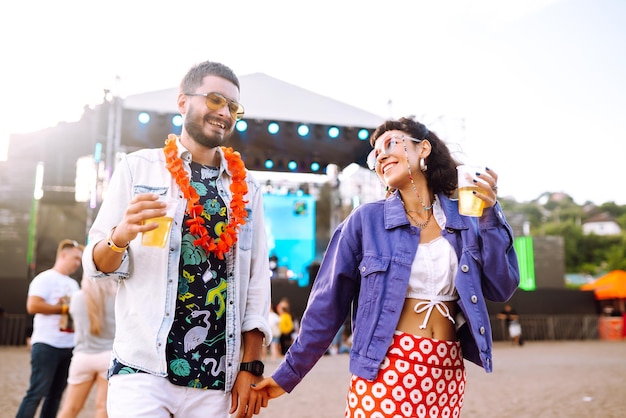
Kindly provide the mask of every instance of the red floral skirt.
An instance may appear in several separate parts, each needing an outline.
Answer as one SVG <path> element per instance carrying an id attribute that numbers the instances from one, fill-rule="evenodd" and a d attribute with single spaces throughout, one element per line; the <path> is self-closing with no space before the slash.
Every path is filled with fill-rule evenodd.
<path id="1" fill-rule="evenodd" d="M 466 380 L 466 374 L 459 341 L 445 341 L 416 336 L 397 331 L 380 368 L 378 375 L 373 382 L 353 375 L 350 383 L 345 414 L 345 418 L 387 418 L 418 417 L 438 418 L 459 417 L 463 403 Z"/>

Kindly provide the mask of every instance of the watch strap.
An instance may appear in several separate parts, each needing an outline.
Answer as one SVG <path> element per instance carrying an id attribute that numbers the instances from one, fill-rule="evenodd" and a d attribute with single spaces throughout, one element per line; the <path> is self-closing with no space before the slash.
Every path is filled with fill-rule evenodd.
<path id="1" fill-rule="evenodd" d="M 112 237 L 113 233 L 116 228 L 116 226 L 114 226 L 111 230 L 107 237 L 107 244 L 110 249 L 115 252 L 120 253 L 121 253 L 125 252 L 128 247 L 130 243 L 129 242 L 123 247 L 118 247 L 113 241 Z"/>
<path id="2" fill-rule="evenodd" d="M 264 363 L 258 360 L 253 360 L 255 361 L 248 362 L 244 362 L 240 363 L 240 370 L 249 372 L 256 376 L 262 376 L 264 372 Z"/>

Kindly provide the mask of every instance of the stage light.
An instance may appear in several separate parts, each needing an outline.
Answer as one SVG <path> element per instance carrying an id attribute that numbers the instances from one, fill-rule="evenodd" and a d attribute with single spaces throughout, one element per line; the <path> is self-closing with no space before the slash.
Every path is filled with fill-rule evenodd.
<path id="1" fill-rule="evenodd" d="M 149 114 L 145 112 L 142 112 L 138 114 L 138 121 L 142 124 L 147 124 L 150 120 L 150 116 Z"/>
<path id="2" fill-rule="evenodd" d="M 360 129 L 358 133 L 358 138 L 361 140 L 367 140 L 369 137 L 369 131 L 366 129 Z"/>
<path id="3" fill-rule="evenodd" d="M 279 132 L 280 128 L 279 124 L 275 122 L 271 122 L 268 126 L 268 132 L 271 134 L 276 134 Z"/>
<path id="4" fill-rule="evenodd" d="M 97 142 L 95 146 L 94 153 L 94 161 L 95 163 L 99 163 L 101 161 L 102 155 L 102 143 L 98 142 Z"/>
<path id="5" fill-rule="evenodd" d="M 174 115 L 171 120 L 172 121 L 172 125 L 177 127 L 181 127 L 183 123 L 183 119 L 181 115 Z"/>
<path id="6" fill-rule="evenodd" d="M 267 159 L 264 164 L 265 168 L 269 170 L 273 168 L 274 167 L 274 163 L 271 159 Z"/>
<path id="7" fill-rule="evenodd" d="M 333 126 L 328 129 L 328 136 L 333 139 L 338 137 L 340 133 L 340 129 L 334 126 Z"/>
<path id="8" fill-rule="evenodd" d="M 310 131 L 310 128 L 306 125 L 302 124 L 298 126 L 297 131 L 300 136 L 303 137 L 308 135 Z"/>
<path id="9" fill-rule="evenodd" d="M 241 132 L 245 132 L 247 130 L 248 126 L 247 122 L 244 120 L 239 120 L 238 122 L 237 120 L 236 127 L 237 131 Z"/>
<path id="10" fill-rule="evenodd" d="M 297 169 L 298 165 L 296 161 L 291 160 L 291 161 L 288 162 L 288 166 L 289 170 L 294 171 Z"/>
<path id="11" fill-rule="evenodd" d="M 310 168 L 312 172 L 316 172 L 320 170 L 320 164 L 317 162 L 313 162 L 310 164 Z"/>

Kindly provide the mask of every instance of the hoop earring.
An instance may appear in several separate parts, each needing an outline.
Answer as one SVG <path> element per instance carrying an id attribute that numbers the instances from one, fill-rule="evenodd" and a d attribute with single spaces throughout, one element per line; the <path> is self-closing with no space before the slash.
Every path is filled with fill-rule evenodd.
<path id="1" fill-rule="evenodd" d="M 424 158 L 420 158 L 419 163 L 419 167 L 422 172 L 426 172 L 428 168 L 425 162 L 425 160 Z"/>

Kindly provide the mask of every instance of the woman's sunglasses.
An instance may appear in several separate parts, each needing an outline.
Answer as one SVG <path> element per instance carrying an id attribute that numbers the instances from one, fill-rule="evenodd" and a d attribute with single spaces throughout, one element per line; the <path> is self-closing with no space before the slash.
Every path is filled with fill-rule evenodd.
<path id="1" fill-rule="evenodd" d="M 395 148 L 396 144 L 407 139 L 416 143 L 420 143 L 422 140 L 414 138 L 404 135 L 393 134 L 384 139 L 382 147 L 378 148 L 375 147 L 367 156 L 367 164 L 370 170 L 375 170 L 377 163 L 378 163 L 377 158 L 380 153 L 384 155 L 390 155 L 394 148 Z"/>

